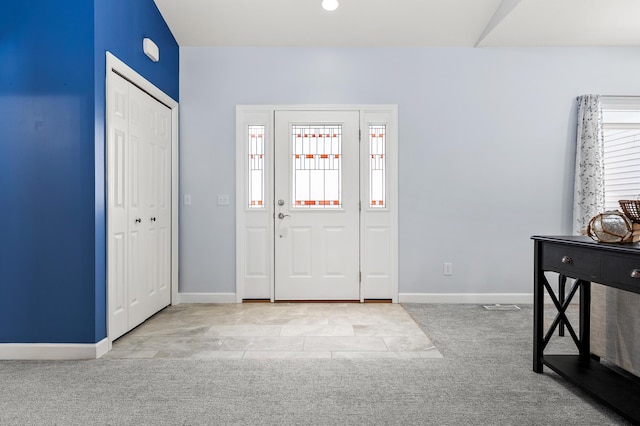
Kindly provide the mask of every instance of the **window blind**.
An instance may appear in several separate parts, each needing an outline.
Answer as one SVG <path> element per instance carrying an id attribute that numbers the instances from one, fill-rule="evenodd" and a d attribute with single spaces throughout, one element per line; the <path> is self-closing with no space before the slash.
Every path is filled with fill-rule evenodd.
<path id="1" fill-rule="evenodd" d="M 624 125 L 607 124 L 604 130 L 604 169 L 605 191 L 605 210 L 620 210 L 618 200 L 625 199 L 635 199 L 640 198 L 640 126 L 630 126 L 628 123 Z"/>

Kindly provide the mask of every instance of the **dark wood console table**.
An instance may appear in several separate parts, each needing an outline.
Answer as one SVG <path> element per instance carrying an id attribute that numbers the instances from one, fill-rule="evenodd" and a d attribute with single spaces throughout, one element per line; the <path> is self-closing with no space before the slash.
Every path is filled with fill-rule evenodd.
<path id="1" fill-rule="evenodd" d="M 640 386 L 637 381 L 624 376 L 601 364 L 590 352 L 590 325 L 591 281 L 635 293 L 640 293 L 640 244 L 615 244 L 597 243 L 587 237 L 573 236 L 562 236 L 554 237 L 534 236 L 534 285 L 533 370 L 537 373 L 543 373 L 543 365 L 548 367 L 630 421 L 640 425 Z M 545 355 L 544 350 L 557 327 L 562 336 L 566 329 L 578 348 L 578 355 Z M 573 327 L 564 312 L 579 289 L 580 307 L 578 331 Z M 544 330 L 544 302 L 545 288 L 558 312 L 547 331 Z M 543 273 L 550 270 L 559 274 L 559 291 L 557 296 Z M 567 276 L 576 279 L 566 298 L 564 293 Z"/>

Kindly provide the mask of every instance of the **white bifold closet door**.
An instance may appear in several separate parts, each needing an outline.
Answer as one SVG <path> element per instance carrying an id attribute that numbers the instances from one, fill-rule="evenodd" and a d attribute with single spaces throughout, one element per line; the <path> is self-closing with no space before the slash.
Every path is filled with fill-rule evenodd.
<path id="1" fill-rule="evenodd" d="M 134 328 L 155 313 L 170 304 L 171 246 L 171 212 L 170 208 L 171 190 L 171 113 L 170 109 L 128 81 L 118 76 L 112 79 L 109 86 L 107 120 L 108 124 L 107 147 L 108 215 L 107 225 L 109 338 L 113 340 Z"/>

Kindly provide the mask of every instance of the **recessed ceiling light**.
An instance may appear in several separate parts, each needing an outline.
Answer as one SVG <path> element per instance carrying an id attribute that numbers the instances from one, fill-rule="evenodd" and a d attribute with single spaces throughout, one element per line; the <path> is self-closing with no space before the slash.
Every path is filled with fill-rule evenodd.
<path id="1" fill-rule="evenodd" d="M 337 9 L 339 5 L 338 1 L 336 0 L 323 0 L 322 3 L 323 10 L 324 9 L 328 11 L 333 11 Z"/>

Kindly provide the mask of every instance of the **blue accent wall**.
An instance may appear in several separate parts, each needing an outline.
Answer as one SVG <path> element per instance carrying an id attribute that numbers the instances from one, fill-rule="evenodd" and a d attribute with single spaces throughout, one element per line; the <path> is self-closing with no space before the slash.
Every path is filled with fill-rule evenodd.
<path id="1" fill-rule="evenodd" d="M 0 6 L 0 180 L 0 343 L 96 343 L 106 336 L 105 158 L 104 115 L 105 91 L 105 51 L 109 50 L 172 97 L 178 100 L 178 46 L 152 0 L 25 0 Z M 160 48 L 161 61 L 153 64 L 142 52 L 142 37 L 151 37 Z"/>
<path id="2" fill-rule="evenodd" d="M 104 82 L 106 62 L 105 51 L 109 51 L 167 94 L 177 101 L 179 97 L 178 77 L 179 69 L 179 49 L 177 43 L 152 0 L 95 0 L 95 28 L 96 50 L 95 64 L 96 68 L 96 97 L 104 97 Z M 142 44 L 145 37 L 151 38 L 159 47 L 160 53 L 160 62 L 154 63 L 144 54 Z M 96 105 L 104 106 L 104 102 L 96 98 Z"/>
<path id="3" fill-rule="evenodd" d="M 95 186 L 95 267 L 96 302 L 95 323 L 96 341 L 106 336 L 106 228 L 105 135 L 105 106 L 106 50 L 113 54 L 175 100 L 179 101 L 179 47 L 157 8 L 152 0 L 95 0 Z M 152 39 L 158 45 L 160 52 L 160 60 L 155 64 L 144 54 L 142 45 L 145 37 Z"/>

